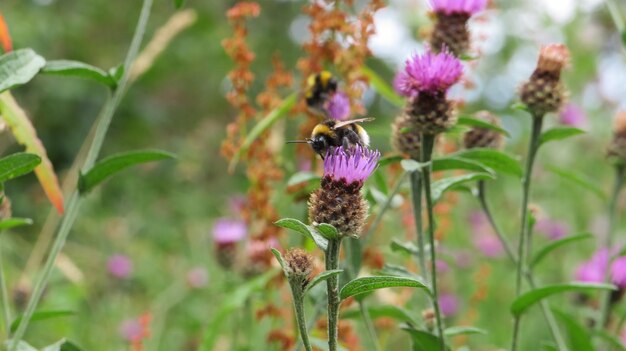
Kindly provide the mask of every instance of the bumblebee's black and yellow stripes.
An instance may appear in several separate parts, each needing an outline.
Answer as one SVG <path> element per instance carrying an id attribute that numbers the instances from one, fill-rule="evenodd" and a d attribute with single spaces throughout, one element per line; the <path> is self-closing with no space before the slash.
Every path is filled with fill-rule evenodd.
<path id="1" fill-rule="evenodd" d="M 307 86 L 305 94 L 306 105 L 311 109 L 318 111 L 322 110 L 325 103 L 328 97 L 337 91 L 338 83 L 335 77 L 333 77 L 332 73 L 328 71 L 322 71 L 308 77 L 307 82 Z"/>
<path id="2" fill-rule="evenodd" d="M 368 118 L 340 122 L 332 119 L 329 119 L 317 125 L 312 132 L 311 137 L 308 141 L 312 148 L 317 153 L 323 158 L 330 147 L 337 147 L 342 146 L 346 148 L 352 147 L 356 145 L 369 146 L 369 136 L 363 127 L 357 124 L 357 122 L 365 122 L 373 119 Z"/>

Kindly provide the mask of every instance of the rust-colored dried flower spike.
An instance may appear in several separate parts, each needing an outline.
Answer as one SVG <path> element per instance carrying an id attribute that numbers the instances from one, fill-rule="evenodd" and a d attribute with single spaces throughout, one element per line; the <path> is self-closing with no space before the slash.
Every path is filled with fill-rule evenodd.
<path id="1" fill-rule="evenodd" d="M 396 117 L 392 125 L 391 142 L 394 148 L 401 153 L 409 156 L 415 160 L 419 160 L 421 156 L 420 151 L 420 131 L 411 123 L 410 118 L 407 114 L 403 113 Z"/>
<path id="2" fill-rule="evenodd" d="M 308 284 L 311 273 L 313 269 L 313 257 L 305 251 L 298 248 L 288 250 L 284 257 L 285 264 L 284 269 L 285 274 L 291 282 L 299 283 L 303 289 Z"/>
<path id="3" fill-rule="evenodd" d="M 503 138 L 502 134 L 495 130 L 486 128 L 474 127 L 472 129 L 465 133 L 463 141 L 465 148 L 469 149 L 474 148 L 492 148 L 497 149 L 501 148 L 503 142 Z M 497 117 L 486 111 L 478 112 L 475 117 L 480 120 L 499 127 L 500 123 Z"/>
<path id="4" fill-rule="evenodd" d="M 437 21 L 431 35 L 430 42 L 432 49 L 438 52 L 445 48 L 449 49 L 454 55 L 458 57 L 467 52 L 470 46 L 470 34 L 467 27 L 467 23 L 470 17 L 476 13 L 482 11 L 486 6 L 487 0 L 431 0 L 431 4 Z"/>
<path id="5" fill-rule="evenodd" d="M 565 90 L 560 78 L 561 71 L 569 62 L 570 55 L 566 46 L 562 44 L 552 44 L 541 47 L 537 66 L 535 70 L 528 81 L 522 85 L 520 92 L 521 100 L 535 117 L 541 117 L 547 113 L 558 111 L 562 106 L 566 96 Z"/>
<path id="6" fill-rule="evenodd" d="M 341 236 L 357 237 L 362 231 L 368 212 L 368 204 L 360 191 L 365 180 L 369 177 L 376 167 L 381 154 L 377 151 L 372 151 L 359 146 L 346 150 L 342 147 L 329 149 L 324 160 L 324 176 L 321 182 L 321 188 L 312 194 L 309 200 L 309 214 L 310 222 L 314 225 L 324 223 L 332 225 L 336 228 Z"/>
<path id="7" fill-rule="evenodd" d="M 608 150 L 608 157 L 614 157 L 618 162 L 626 164 L 626 109 L 617 113 L 615 117 L 614 124 L 614 136 Z"/>

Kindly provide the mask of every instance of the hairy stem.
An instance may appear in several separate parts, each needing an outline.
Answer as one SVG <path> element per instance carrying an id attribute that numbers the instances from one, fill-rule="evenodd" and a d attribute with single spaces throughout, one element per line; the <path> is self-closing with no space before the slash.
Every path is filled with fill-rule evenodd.
<path id="1" fill-rule="evenodd" d="M 98 156 L 113 116 L 125 92 L 131 66 L 137 54 L 142 41 L 152 6 L 153 0 L 144 0 L 138 22 L 127 54 L 124 63 L 124 72 L 113 94 L 103 107 L 100 116 L 96 121 L 97 125 L 94 137 L 86 156 L 85 162 L 82 167 L 83 171 L 88 171 L 94 164 Z M 46 287 L 56 260 L 63 247 L 76 218 L 82 199 L 76 188 L 70 197 L 56 237 L 52 245 L 51 250 L 36 283 L 18 328 L 13 338 L 9 350 L 15 351 L 25 333 L 34 312 Z"/>
<path id="2" fill-rule="evenodd" d="M 442 351 L 446 351 L 445 341 L 445 337 L 443 333 L 443 323 L 438 298 L 437 270 L 436 257 L 435 235 L 434 206 L 431 193 L 431 178 L 432 166 L 430 163 L 434 146 L 435 136 L 433 135 L 422 134 L 421 143 L 422 161 L 430 164 L 423 168 L 423 186 L 426 203 L 428 218 L 428 229 L 430 249 L 431 281 L 433 300 L 433 305 L 435 313 L 437 330 L 440 349 Z"/>
<path id="3" fill-rule="evenodd" d="M 337 351 L 338 345 L 338 332 L 339 310 L 340 299 L 339 296 L 339 277 L 335 275 L 327 279 L 328 315 L 328 339 L 329 351 Z M 325 260 L 326 270 L 336 270 L 338 267 L 339 255 L 341 239 L 332 239 L 328 241 L 328 246 L 325 255 Z"/>
<path id="4" fill-rule="evenodd" d="M 6 338 L 8 339 L 10 335 L 11 313 L 10 304 L 9 300 L 8 293 L 4 271 L 3 263 L 2 250 L 2 245 L 0 245 L 0 305 L 3 310 L 3 320 L 4 326 L 6 333 Z M 2 239 L 2 233 L 0 233 L 0 239 Z"/>
<path id="5" fill-rule="evenodd" d="M 416 243 L 419 251 L 418 254 L 418 261 L 420 272 L 425 280 L 429 281 L 428 273 L 426 268 L 425 257 L 425 249 L 422 214 L 422 188 L 420 171 L 415 171 L 411 173 L 411 187 L 413 212 L 416 234 Z"/>
<path id="6" fill-rule="evenodd" d="M 372 344 L 375 351 L 380 351 L 380 347 L 378 343 L 378 338 L 375 327 L 371 319 L 369 312 L 366 307 L 362 300 L 358 302 L 359 304 L 360 313 L 365 324 L 369 336 L 371 340 L 371 344 Z"/>
<path id="7" fill-rule="evenodd" d="M 312 351 L 312 347 L 310 343 L 307 327 L 304 306 L 304 295 L 301 282 L 299 281 L 289 281 L 292 293 L 293 302 L 297 325 L 299 331 L 300 337 L 306 351 Z"/>
<path id="8" fill-rule="evenodd" d="M 543 116 L 533 116 L 532 133 L 526 162 L 525 171 L 522 182 L 523 190 L 523 195 L 521 212 L 521 229 L 519 238 L 517 267 L 516 278 L 516 296 L 520 296 L 522 292 L 522 281 L 527 265 L 527 257 L 530 250 L 530 228 L 528 218 L 528 206 L 532 173 L 535 158 L 540 145 L 540 138 L 543 121 Z M 518 345 L 519 333 L 521 321 L 521 315 L 514 318 L 512 345 L 511 350 L 515 351 Z"/>

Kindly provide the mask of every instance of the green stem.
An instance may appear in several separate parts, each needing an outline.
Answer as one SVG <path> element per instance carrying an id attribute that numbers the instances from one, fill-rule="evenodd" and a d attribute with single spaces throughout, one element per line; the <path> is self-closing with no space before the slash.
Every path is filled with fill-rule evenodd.
<path id="1" fill-rule="evenodd" d="M 106 102 L 97 121 L 96 133 L 88 151 L 85 162 L 82 168 L 85 172 L 93 166 L 98 156 L 113 116 L 125 92 L 131 67 L 136 57 L 141 44 L 152 6 L 153 0 L 144 0 L 138 22 L 127 54 L 124 63 L 124 72 L 111 98 Z M 56 260 L 63 247 L 76 218 L 82 199 L 76 188 L 70 196 L 65 213 L 47 259 L 38 278 L 18 328 L 13 338 L 9 350 L 15 351 L 25 333 L 34 312 L 46 287 Z"/>
<path id="2" fill-rule="evenodd" d="M 375 327 L 371 319 L 369 312 L 361 299 L 358 304 L 362 318 L 366 326 L 371 342 L 375 351 L 380 351 L 380 347 L 378 343 L 378 338 Z"/>
<path id="3" fill-rule="evenodd" d="M 339 285 L 338 276 L 334 275 L 327 280 L 328 312 L 328 339 L 329 351 L 337 351 L 338 343 L 338 332 L 339 310 L 340 299 L 339 296 Z M 328 241 L 328 246 L 325 255 L 325 260 L 326 270 L 334 270 L 338 268 L 339 254 L 341 242 L 341 239 L 332 239 Z"/>
<path id="4" fill-rule="evenodd" d="M 312 347 L 310 343 L 307 327 L 304 306 L 304 294 L 302 289 L 302 285 L 300 281 L 289 281 L 292 292 L 293 303 L 295 312 L 296 320 L 302 342 L 306 351 L 312 351 Z"/>
<path id="5" fill-rule="evenodd" d="M 312 315 L 309 319 L 306 324 L 306 329 L 308 330 L 312 329 L 315 325 L 316 322 L 322 314 L 324 307 L 323 299 L 321 299 L 316 302 L 314 306 L 314 310 Z M 302 344 L 301 340 L 298 340 L 297 344 L 295 345 L 293 349 L 294 351 L 298 351 L 302 349 Z"/>
<path id="6" fill-rule="evenodd" d="M 380 208 L 378 212 L 375 217 L 374 221 L 369 227 L 366 233 L 362 238 L 363 242 L 363 246 L 366 246 L 373 235 L 379 227 L 386 212 L 391 206 L 394 196 L 399 192 L 402 185 L 408 173 L 404 172 L 399 178 L 389 194 L 388 195 L 386 200 Z"/>
<path id="7" fill-rule="evenodd" d="M 415 171 L 411 173 L 411 187 L 413 212 L 416 234 L 416 242 L 418 249 L 418 262 L 420 269 L 420 273 L 426 281 L 429 281 L 428 273 L 426 268 L 425 257 L 425 249 L 422 214 L 422 195 L 421 176 L 420 171 Z"/>
<path id="8" fill-rule="evenodd" d="M 438 298 L 437 270 L 436 257 L 435 234 L 435 226 L 432 196 L 431 193 L 431 180 L 432 164 L 430 163 L 434 147 L 435 135 L 422 134 L 421 143 L 422 161 L 429 164 L 422 168 L 423 172 L 423 186 L 428 216 L 428 228 L 430 249 L 431 281 L 433 300 L 433 305 L 435 313 L 437 330 L 439 342 L 440 351 L 446 350 L 445 339 L 443 332 L 443 323 Z"/>
<path id="9" fill-rule="evenodd" d="M 11 312 L 9 299 L 5 276 L 4 271 L 2 253 L 2 245 L 0 245 L 0 298 L 1 306 L 3 310 L 3 320 L 6 333 L 6 338 L 8 339 L 10 335 L 11 316 Z M 0 239 L 2 239 L 2 233 L 0 233 Z"/>
<path id="10" fill-rule="evenodd" d="M 510 244 L 495 222 L 488 205 L 486 198 L 486 189 L 484 181 L 478 181 L 478 197 L 483 211 L 487 217 L 493 229 L 507 253 L 509 258 L 514 265 L 517 265 L 518 261 L 516 256 Z M 545 300 L 542 300 L 540 304 L 544 316 L 559 350 L 564 351 L 568 350 L 567 346 L 552 312 L 548 304 Z M 525 276 L 527 282 L 532 289 L 537 288 L 533 278 L 532 271 L 528 270 L 524 276 Z"/>
<path id="11" fill-rule="evenodd" d="M 522 279 L 524 275 L 527 264 L 527 257 L 530 250 L 530 228 L 528 218 L 528 206 L 532 173 L 535 158 L 540 145 L 540 138 L 543 121 L 543 116 L 533 116 L 532 132 L 526 164 L 525 171 L 522 182 L 523 186 L 523 193 L 521 221 L 521 229 L 519 239 L 517 268 L 516 281 L 516 296 L 520 296 L 522 292 Z M 518 345 L 519 333 L 521 321 L 521 315 L 514 318 L 513 335 L 511 351 L 515 351 Z"/>
<path id="12" fill-rule="evenodd" d="M 613 246 L 614 239 L 614 235 L 617 225 L 618 217 L 618 201 L 621 190 L 623 187 L 626 175 L 626 166 L 622 164 L 616 165 L 615 174 L 615 180 L 612 194 L 608 209 L 609 215 L 609 223 L 607 235 L 606 234 L 605 248 L 610 251 Z M 595 326 L 597 331 L 604 328 L 608 322 L 611 308 L 610 297 L 611 293 L 608 292 L 602 295 L 599 319 Z M 607 264 L 604 274 L 604 279 L 606 283 L 610 283 L 610 264 Z M 609 262 L 612 262 L 613 258 L 609 252 L 610 258 Z"/>

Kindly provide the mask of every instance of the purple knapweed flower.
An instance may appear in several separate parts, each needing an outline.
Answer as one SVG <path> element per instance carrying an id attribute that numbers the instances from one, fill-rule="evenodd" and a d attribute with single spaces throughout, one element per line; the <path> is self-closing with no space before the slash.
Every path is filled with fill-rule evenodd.
<path id="1" fill-rule="evenodd" d="M 613 261 L 611 268 L 611 282 L 617 286 L 621 289 L 626 288 L 626 256 L 621 256 Z"/>
<path id="2" fill-rule="evenodd" d="M 124 255 L 117 254 L 110 257 L 107 263 L 107 267 L 109 272 L 112 276 L 116 278 L 123 279 L 127 278 L 131 275 L 133 266 L 132 261 L 130 258 Z"/>
<path id="3" fill-rule="evenodd" d="M 327 153 L 324 160 L 324 176 L 337 181 L 343 179 L 349 184 L 353 182 L 363 183 L 372 173 L 376 167 L 381 155 L 379 151 L 375 150 L 370 150 L 364 147 L 357 145 L 356 147 L 346 150 L 343 147 L 331 148 Z"/>
<path id="4" fill-rule="evenodd" d="M 225 218 L 221 218 L 216 220 L 213 226 L 213 238 L 216 243 L 221 244 L 230 244 L 238 242 L 242 240 L 246 237 L 247 233 L 247 227 L 244 221 L 240 220 L 231 219 Z"/>
<path id="5" fill-rule="evenodd" d="M 568 224 L 560 221 L 557 221 L 546 218 L 541 218 L 543 219 L 539 219 L 535 225 L 535 231 L 544 235 L 551 240 L 556 240 L 561 238 L 567 235 L 570 231 Z"/>
<path id="6" fill-rule="evenodd" d="M 441 294 L 438 300 L 441 311 L 444 316 L 451 316 L 455 315 L 458 311 L 459 307 L 459 301 L 456 295 L 452 294 Z"/>
<path id="7" fill-rule="evenodd" d="M 586 115 L 584 111 L 580 107 L 573 103 L 568 103 L 561 111 L 559 114 L 559 121 L 561 124 L 570 126 L 581 129 L 584 129 L 588 127 L 588 120 Z"/>
<path id="8" fill-rule="evenodd" d="M 609 262 L 609 251 L 606 249 L 602 249 L 597 251 L 591 259 L 580 264 L 575 272 L 575 280 L 583 282 L 594 283 L 600 283 L 604 282 L 605 273 Z"/>
<path id="9" fill-rule="evenodd" d="M 438 13 L 444 13 L 448 15 L 453 14 L 465 14 L 470 16 L 479 12 L 485 9 L 487 4 L 487 0 L 431 0 L 431 5 L 434 11 Z"/>
<path id="10" fill-rule="evenodd" d="M 409 97 L 413 97 L 422 92 L 433 94 L 444 93 L 453 85 L 459 81 L 463 72 L 463 67 L 460 60 L 448 52 L 434 53 L 428 48 L 425 53 L 421 55 L 414 55 L 406 60 L 404 70 L 400 71 L 394 82 L 396 89 L 403 95 Z"/>
<path id="11" fill-rule="evenodd" d="M 348 97 L 345 93 L 341 92 L 335 92 L 329 99 L 326 104 L 326 110 L 330 118 L 341 121 L 346 120 L 350 115 L 350 101 Z"/>

